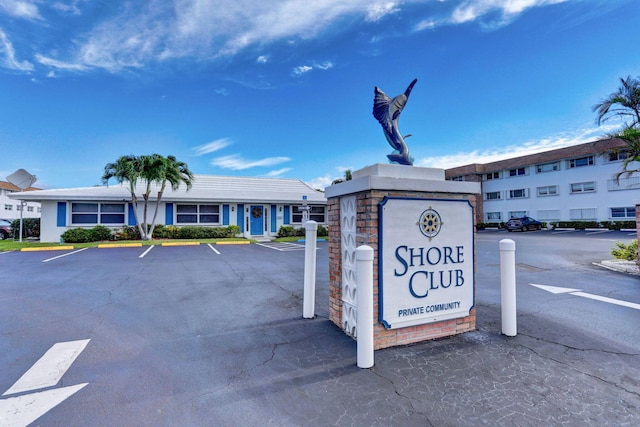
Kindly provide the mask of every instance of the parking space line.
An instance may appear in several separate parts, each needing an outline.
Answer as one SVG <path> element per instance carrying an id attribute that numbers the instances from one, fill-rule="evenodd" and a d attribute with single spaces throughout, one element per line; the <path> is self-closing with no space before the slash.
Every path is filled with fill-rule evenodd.
<path id="1" fill-rule="evenodd" d="M 220 255 L 220 252 L 216 249 L 210 244 L 207 244 L 209 248 L 217 254 Z"/>
<path id="2" fill-rule="evenodd" d="M 150 252 L 155 246 L 156 245 L 150 245 L 148 249 L 146 249 L 143 253 L 139 255 L 139 258 L 142 258 Z"/>
<path id="3" fill-rule="evenodd" d="M 255 243 L 259 246 L 265 247 L 271 249 L 283 252 L 288 251 L 296 251 L 305 250 L 305 246 L 299 244 L 287 242 L 271 242 L 267 243 Z"/>
<path id="4" fill-rule="evenodd" d="M 71 252 L 67 253 L 54 257 L 43 260 L 42 262 L 47 262 L 60 258 L 70 255 L 78 253 L 85 250 L 90 249 L 88 248 L 81 248 L 81 249 Z"/>

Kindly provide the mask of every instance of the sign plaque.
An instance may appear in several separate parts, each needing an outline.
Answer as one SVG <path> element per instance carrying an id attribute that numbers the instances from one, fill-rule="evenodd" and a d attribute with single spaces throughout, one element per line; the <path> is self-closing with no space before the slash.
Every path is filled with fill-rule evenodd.
<path id="1" fill-rule="evenodd" d="M 474 249 L 473 208 L 467 200 L 429 199 L 385 197 L 379 206 L 379 320 L 387 329 L 393 329 L 436 322 L 468 316 L 474 304 Z"/>

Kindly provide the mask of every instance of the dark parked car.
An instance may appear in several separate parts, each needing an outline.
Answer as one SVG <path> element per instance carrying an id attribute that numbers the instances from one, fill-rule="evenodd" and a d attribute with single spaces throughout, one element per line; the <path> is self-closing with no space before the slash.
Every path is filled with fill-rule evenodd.
<path id="1" fill-rule="evenodd" d="M 542 223 L 530 217 L 523 217 L 519 218 L 512 218 L 506 223 L 506 227 L 509 232 L 516 230 L 526 231 L 527 230 L 541 230 L 542 226 Z"/>
<path id="2" fill-rule="evenodd" d="M 0 240 L 4 240 L 8 238 L 11 234 L 11 222 L 8 221 L 3 219 L 0 219 Z"/>

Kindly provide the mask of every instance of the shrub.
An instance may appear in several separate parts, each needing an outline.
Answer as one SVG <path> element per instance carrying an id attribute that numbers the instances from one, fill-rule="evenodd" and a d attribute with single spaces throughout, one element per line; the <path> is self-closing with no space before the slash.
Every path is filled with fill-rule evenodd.
<path id="1" fill-rule="evenodd" d="M 284 226 L 281 226 L 278 232 L 278 237 L 291 237 L 296 235 L 296 231 L 294 227 L 292 226 L 286 225 L 282 225 Z"/>
<path id="2" fill-rule="evenodd" d="M 638 240 L 634 239 L 627 245 L 621 242 L 616 242 L 616 248 L 612 249 L 611 254 L 617 259 L 632 261 L 638 261 Z"/>
<path id="3" fill-rule="evenodd" d="M 40 236 L 40 218 L 23 218 L 22 238 L 30 237 L 39 238 Z M 19 238 L 20 223 L 20 219 L 14 219 L 11 224 L 11 237 L 15 239 Z"/>
<path id="4" fill-rule="evenodd" d="M 91 241 L 104 241 L 113 239 L 112 231 L 106 227 L 101 225 L 97 225 L 90 230 L 91 237 Z"/>
<path id="5" fill-rule="evenodd" d="M 328 229 L 325 227 L 321 225 L 318 225 L 317 236 L 321 237 L 325 237 L 328 236 Z"/>
<path id="6" fill-rule="evenodd" d="M 92 233 L 90 229 L 79 228 L 70 229 L 65 231 L 61 236 L 64 242 L 71 243 L 84 243 L 93 241 L 92 238 Z"/>

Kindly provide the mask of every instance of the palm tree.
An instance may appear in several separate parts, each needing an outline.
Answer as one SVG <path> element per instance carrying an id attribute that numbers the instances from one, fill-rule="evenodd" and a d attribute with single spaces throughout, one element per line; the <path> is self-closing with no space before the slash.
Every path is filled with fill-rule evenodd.
<path id="1" fill-rule="evenodd" d="M 164 157 L 158 154 L 137 156 L 122 156 L 113 163 L 106 164 L 102 180 L 106 185 L 110 179 L 114 178 L 120 183 L 127 182 L 132 200 L 134 215 L 140 235 L 143 240 L 148 240 L 152 238 L 158 211 L 162 196 L 168 182 L 173 190 L 177 190 L 181 183 L 185 183 L 188 191 L 191 187 L 193 180 L 193 174 L 189 169 L 186 163 L 179 161 L 173 156 Z M 153 183 L 160 186 L 153 219 L 150 228 L 147 222 L 148 205 Z M 144 181 L 145 187 L 142 197 L 144 201 L 143 212 L 143 222 L 138 219 L 138 198 L 135 193 L 136 186 L 139 181 Z"/>
<path id="2" fill-rule="evenodd" d="M 600 124 L 612 117 L 617 116 L 624 120 L 630 117 L 632 122 L 625 127 L 634 128 L 640 125 L 640 79 L 629 76 L 626 79 L 620 78 L 621 83 L 616 92 L 611 93 L 608 97 L 602 100 L 597 104 L 593 106 L 593 111 L 597 113 L 597 123 Z"/>
<path id="3" fill-rule="evenodd" d="M 640 130 L 628 126 L 614 137 L 624 140 L 627 144 L 624 151 L 627 151 L 627 157 L 622 162 L 622 171 L 615 174 L 615 179 L 618 183 L 620 178 L 622 175 L 630 176 L 634 173 L 640 173 L 640 169 L 636 168 L 637 169 L 630 168 L 632 163 L 636 162 L 640 162 Z"/>
<path id="4" fill-rule="evenodd" d="M 174 156 L 170 155 L 166 158 L 162 158 L 162 162 L 155 167 L 154 163 L 155 182 L 160 184 L 160 188 L 157 194 L 157 200 L 149 234 L 152 237 L 155 226 L 156 218 L 162 197 L 168 182 L 174 191 L 178 189 L 181 183 L 185 184 L 188 192 L 191 189 L 194 177 L 188 166 L 185 162 L 178 161 Z"/>
<path id="5" fill-rule="evenodd" d="M 137 209 L 138 203 L 138 199 L 135 193 L 137 181 L 140 177 L 140 161 L 139 157 L 132 155 L 126 155 L 118 158 L 115 162 L 105 165 L 102 180 L 103 184 L 107 184 L 112 177 L 120 184 L 126 182 L 131 196 L 131 200 L 135 219 L 140 235 L 143 236 L 143 230 L 140 222 L 138 218 L 138 213 Z"/>

